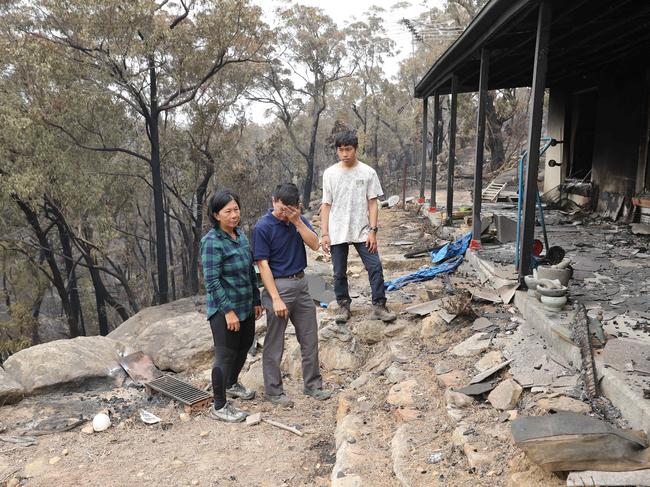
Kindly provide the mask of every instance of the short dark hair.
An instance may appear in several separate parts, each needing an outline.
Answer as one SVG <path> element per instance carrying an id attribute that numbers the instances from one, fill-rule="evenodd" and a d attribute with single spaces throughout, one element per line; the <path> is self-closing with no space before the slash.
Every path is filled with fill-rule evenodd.
<path id="1" fill-rule="evenodd" d="M 241 209 L 239 196 L 238 194 L 229 190 L 223 190 L 217 192 L 212 195 L 208 203 L 209 213 L 208 217 L 214 228 L 219 228 L 219 222 L 214 217 L 214 213 L 218 213 L 222 209 L 230 202 L 234 200 Z"/>
<path id="2" fill-rule="evenodd" d="M 337 148 L 344 145 L 349 146 L 353 146 L 355 149 L 358 148 L 358 138 L 355 132 L 351 131 L 345 131 L 337 134 L 335 138 L 335 147 Z"/>
<path id="3" fill-rule="evenodd" d="M 295 184 L 291 183 L 280 183 L 275 189 L 272 195 L 276 200 L 280 200 L 283 204 L 291 206 L 298 206 L 300 201 L 300 193 L 298 188 Z"/>

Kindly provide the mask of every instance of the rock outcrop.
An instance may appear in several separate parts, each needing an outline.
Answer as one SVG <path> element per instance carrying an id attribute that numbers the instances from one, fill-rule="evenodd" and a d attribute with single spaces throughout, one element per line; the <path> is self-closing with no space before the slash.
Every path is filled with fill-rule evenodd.
<path id="1" fill-rule="evenodd" d="M 196 298 L 186 298 L 165 305 L 147 308 L 123 323 L 107 336 L 123 343 L 129 352 L 142 351 L 151 357 L 154 363 L 159 369 L 180 372 L 209 365 L 213 361 L 214 349 L 211 331 L 200 303 Z"/>
<path id="2" fill-rule="evenodd" d="M 15 381 L 21 385 L 26 395 L 64 388 L 74 389 L 80 387 L 90 388 L 111 386 L 115 384 L 121 384 L 125 377 L 125 373 L 118 361 L 124 347 L 117 341 L 107 337 L 94 336 L 59 340 L 26 348 L 9 357 L 4 364 L 5 372 Z"/>

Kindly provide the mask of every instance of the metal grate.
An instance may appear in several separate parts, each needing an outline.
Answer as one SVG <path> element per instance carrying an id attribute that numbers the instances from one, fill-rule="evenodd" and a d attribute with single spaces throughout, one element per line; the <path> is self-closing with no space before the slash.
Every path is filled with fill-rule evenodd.
<path id="1" fill-rule="evenodd" d="M 201 406 L 208 403 L 212 400 L 212 394 L 197 388 L 189 384 L 169 375 L 165 375 L 146 383 L 146 387 L 168 396 L 178 401 L 187 406 L 192 407 Z"/>

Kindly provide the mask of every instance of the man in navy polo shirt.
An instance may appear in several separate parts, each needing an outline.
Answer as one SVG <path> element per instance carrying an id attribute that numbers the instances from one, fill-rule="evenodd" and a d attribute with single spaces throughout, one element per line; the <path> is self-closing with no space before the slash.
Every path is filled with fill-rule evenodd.
<path id="1" fill-rule="evenodd" d="M 318 400 L 327 400 L 331 393 L 323 391 L 318 358 L 318 327 L 314 302 L 310 295 L 304 272 L 307 264 L 305 244 L 314 250 L 319 249 L 319 238 L 307 220 L 299 212 L 299 191 L 295 184 L 282 183 L 273 192 L 273 208 L 258 221 L 253 231 L 253 254 L 258 266 L 264 287 L 261 300 L 267 315 L 267 330 L 263 350 L 263 373 L 266 398 L 273 403 L 286 407 L 293 407 L 293 402 L 284 394 L 280 365 L 284 349 L 284 334 L 289 318 L 295 328 L 296 336 L 301 348 L 304 393 Z"/>

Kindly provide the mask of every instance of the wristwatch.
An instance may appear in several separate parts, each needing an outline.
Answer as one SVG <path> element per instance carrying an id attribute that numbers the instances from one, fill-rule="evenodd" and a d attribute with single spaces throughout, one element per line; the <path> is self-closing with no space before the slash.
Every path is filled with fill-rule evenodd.
<path id="1" fill-rule="evenodd" d="M 379 232 L 378 231 L 378 227 L 374 226 L 376 227 L 369 227 L 369 230 L 375 233 Z"/>

